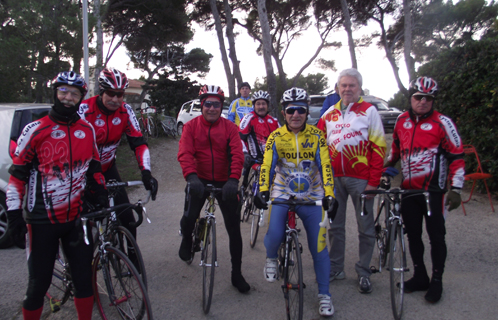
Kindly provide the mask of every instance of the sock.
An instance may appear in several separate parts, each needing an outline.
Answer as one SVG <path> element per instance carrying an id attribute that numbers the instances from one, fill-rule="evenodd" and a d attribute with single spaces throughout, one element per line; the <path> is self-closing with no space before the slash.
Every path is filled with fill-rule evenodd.
<path id="1" fill-rule="evenodd" d="M 93 305 L 94 301 L 94 296 L 89 296 L 91 297 L 83 298 L 74 298 L 74 302 L 77 312 L 78 316 L 78 320 L 91 320 L 92 314 Z"/>
<path id="2" fill-rule="evenodd" d="M 24 308 L 22 308 L 23 319 L 26 320 L 39 320 L 41 316 L 43 308 L 43 306 L 38 309 L 34 310 L 28 310 Z"/>

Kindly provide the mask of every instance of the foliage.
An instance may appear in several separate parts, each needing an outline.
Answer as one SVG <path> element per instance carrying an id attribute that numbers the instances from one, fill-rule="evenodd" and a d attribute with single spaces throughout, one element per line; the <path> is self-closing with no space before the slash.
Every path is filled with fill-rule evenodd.
<path id="1" fill-rule="evenodd" d="M 398 91 L 394 96 L 394 97 L 389 100 L 388 103 L 390 107 L 395 107 L 403 111 L 403 110 L 407 110 L 409 106 L 409 100 L 403 95 L 401 91 Z"/>
<path id="2" fill-rule="evenodd" d="M 454 48 L 446 51 L 430 63 L 424 65 L 417 71 L 421 75 L 428 75 L 435 78 L 440 89 L 435 105 L 436 109 L 452 118 L 456 125 L 464 143 L 474 145 L 481 157 L 483 168 L 486 172 L 491 173 L 494 177 L 498 177 L 498 129 L 498 63 L 498 38 L 489 37 L 480 41 L 467 41 L 464 46 Z M 490 186 L 493 190 L 498 190 L 498 183 L 495 178 Z"/>

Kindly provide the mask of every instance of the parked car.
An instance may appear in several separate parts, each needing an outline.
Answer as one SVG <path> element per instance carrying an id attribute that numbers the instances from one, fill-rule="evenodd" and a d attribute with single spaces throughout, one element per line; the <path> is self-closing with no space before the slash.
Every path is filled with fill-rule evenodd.
<path id="1" fill-rule="evenodd" d="M 310 103 L 309 109 L 309 113 L 307 121 L 308 124 L 316 125 L 320 117 L 320 112 L 322 108 L 324 100 L 326 99 L 326 95 L 310 95 L 311 102 Z"/>
<path id="2" fill-rule="evenodd" d="M 39 119 L 47 115 L 52 105 L 44 104 L 29 104 L 11 103 L 7 104 L 3 103 L 0 106 L 0 248 L 5 248 L 10 247 L 13 243 L 11 236 L 8 229 L 8 221 L 6 213 L 7 209 L 6 202 L 6 190 L 10 175 L 8 171 L 12 163 L 11 155 L 15 150 L 17 144 L 17 140 L 26 124 Z"/>
<path id="3" fill-rule="evenodd" d="M 200 99 L 195 99 L 187 102 L 183 104 L 178 114 L 177 119 L 177 131 L 178 135 L 181 135 L 183 128 L 184 124 L 201 114 Z M 221 117 L 227 118 L 229 106 L 228 104 L 224 103 Z"/>
<path id="4" fill-rule="evenodd" d="M 390 108 L 386 100 L 370 95 L 366 95 L 362 97 L 366 101 L 377 107 L 378 112 L 381 117 L 385 132 L 388 130 L 391 131 L 394 129 L 395 124 L 398 117 L 402 112 L 395 108 Z"/>

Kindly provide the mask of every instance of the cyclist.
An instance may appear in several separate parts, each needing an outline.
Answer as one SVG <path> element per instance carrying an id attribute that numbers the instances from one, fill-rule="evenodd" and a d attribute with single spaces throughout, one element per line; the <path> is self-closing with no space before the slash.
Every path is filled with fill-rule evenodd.
<path id="1" fill-rule="evenodd" d="M 280 126 L 277 119 L 268 114 L 269 110 L 270 96 L 268 92 L 260 90 L 253 94 L 252 99 L 252 103 L 254 106 L 254 110 L 244 116 L 240 124 L 240 136 L 243 142 L 244 160 L 244 173 L 243 184 L 244 190 L 247 186 L 249 173 L 252 164 L 257 160 L 262 161 L 266 142 L 270 134 Z"/>
<path id="2" fill-rule="evenodd" d="M 226 229 L 228 233 L 232 267 L 231 282 L 242 293 L 248 292 L 250 287 L 241 274 L 242 254 L 242 239 L 240 229 L 240 220 L 237 215 L 238 199 L 238 182 L 240 178 L 244 159 L 241 141 L 237 127 L 228 120 L 221 117 L 224 94 L 220 87 L 213 85 L 205 85 L 199 90 L 202 114 L 185 124 L 179 144 L 179 150 L 177 158 L 180 163 L 183 174 L 188 183 L 191 201 L 185 204 L 189 209 L 184 214 L 180 223 L 183 237 L 179 251 L 180 258 L 185 261 L 189 261 L 192 244 L 192 234 L 196 220 L 209 194 L 205 189 L 205 185 L 210 184 L 218 188 L 222 188 L 221 194 L 217 194 L 216 197 L 224 219 Z"/>
<path id="3" fill-rule="evenodd" d="M 43 307 L 44 297 L 51 283 L 55 257 L 59 247 L 59 240 L 70 266 L 72 279 L 76 290 L 74 300 L 79 319 L 91 319 L 93 303 L 92 274 L 91 266 L 93 250 L 91 245 L 87 245 L 80 238 L 84 231 L 79 218 L 82 208 L 85 183 L 94 195 L 100 205 L 105 206 L 107 202 L 107 192 L 104 185 L 99 156 L 96 146 L 94 129 L 78 116 L 77 110 L 88 88 L 82 76 L 72 72 L 60 72 L 52 83 L 54 91 L 54 103 L 49 115 L 27 125 L 19 139 L 9 171 L 11 175 L 7 190 L 7 197 L 9 226 L 16 230 L 23 228 L 22 207 L 26 184 L 28 197 L 26 208 L 26 217 L 28 236 L 26 243 L 29 276 L 28 287 L 23 303 L 22 313 L 25 320 L 40 319 Z"/>
<path id="4" fill-rule="evenodd" d="M 239 90 L 241 97 L 237 99 L 233 100 L 229 108 L 228 116 L 228 120 L 229 120 L 239 126 L 240 122 L 244 116 L 253 110 L 253 105 L 250 96 L 251 87 L 248 82 L 244 82 L 239 86 Z"/>
<path id="5" fill-rule="evenodd" d="M 158 187 L 157 180 L 151 176 L 150 156 L 148 147 L 140 131 L 138 122 L 131 106 L 122 100 L 129 83 L 125 74 L 113 68 L 106 68 L 100 73 L 99 80 L 100 94 L 83 101 L 79 109 L 79 115 L 94 127 L 96 134 L 96 140 L 102 164 L 102 170 L 106 181 L 113 179 L 122 182 L 116 164 L 116 152 L 123 134 L 125 134 L 130 148 L 134 151 L 142 177 L 145 189 L 152 191 L 152 199 L 155 200 Z M 136 227 L 132 226 L 135 221 L 132 209 L 128 209 L 119 215 L 120 222 L 125 227 L 136 237 Z M 126 192 L 123 187 L 114 198 L 115 205 L 130 202 Z"/>
<path id="6" fill-rule="evenodd" d="M 332 207 L 334 199 L 334 187 L 333 174 L 327 147 L 323 132 L 314 126 L 305 124 L 309 111 L 309 97 L 304 89 L 294 87 L 285 91 L 281 100 L 285 121 L 285 125 L 271 133 L 266 145 L 266 150 L 261 168 L 259 184 L 260 192 L 254 201 L 258 208 L 266 208 L 266 203 L 270 198 L 270 184 L 272 184 L 271 191 L 271 199 L 287 199 L 294 197 L 299 200 L 323 200 L 323 209 L 327 210 Z M 329 290 L 329 280 L 330 264 L 326 241 L 326 229 L 318 227 L 324 216 L 322 208 L 310 206 L 298 206 L 296 211 L 303 223 L 306 230 L 309 248 L 313 258 L 316 278 L 318 284 L 319 312 L 321 316 L 332 316 L 334 311 Z M 270 212 L 270 220 L 267 233 L 264 240 L 267 256 L 264 271 L 265 280 L 273 283 L 277 277 L 277 265 L 278 249 L 285 236 L 285 224 L 287 217 L 288 205 L 273 205 Z"/>
<path id="7" fill-rule="evenodd" d="M 427 208 L 425 196 L 408 196 L 402 199 L 402 206 L 401 210 L 408 239 L 410 252 L 414 266 L 414 276 L 404 283 L 404 291 L 408 293 L 415 291 L 427 291 L 425 298 L 428 302 L 435 303 L 440 300 L 442 293 L 442 278 L 447 252 L 445 240 L 445 221 L 446 211 L 442 204 L 448 205 L 449 211 L 457 208 L 461 202 L 460 195 L 464 180 L 464 158 L 462 142 L 456 127 L 450 118 L 433 109 L 434 100 L 438 90 L 437 82 L 433 78 L 422 76 L 411 82 L 409 88 L 411 107 L 398 117 L 393 133 L 393 142 L 385 167 L 390 168 L 400 159 L 403 178 L 401 187 L 405 189 L 421 189 L 429 191 L 431 216 L 426 215 Z M 427 233 L 430 240 L 432 264 L 432 280 L 429 279 L 424 262 L 424 245 L 422 239 L 423 218 L 425 220 Z M 444 195 L 447 190 L 448 180 L 451 186 L 445 199 Z"/>

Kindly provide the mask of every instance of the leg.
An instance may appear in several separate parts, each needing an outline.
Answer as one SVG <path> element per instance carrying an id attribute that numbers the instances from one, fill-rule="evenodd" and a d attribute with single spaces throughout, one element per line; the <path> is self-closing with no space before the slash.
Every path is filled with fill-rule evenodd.
<path id="1" fill-rule="evenodd" d="M 343 271 L 344 267 L 345 247 L 345 230 L 346 214 L 348 194 L 346 188 L 343 177 L 334 178 L 335 186 L 335 195 L 339 205 L 335 219 L 330 227 L 328 231 L 330 244 L 330 249 L 329 253 L 331 274 L 337 274 Z"/>
<path id="2" fill-rule="evenodd" d="M 192 238 L 192 234 L 197 219 L 208 195 L 206 192 L 202 197 L 203 198 L 198 198 L 193 195 L 187 195 L 187 189 L 185 189 L 186 196 L 185 199 L 184 214 L 183 214 L 180 222 L 180 226 L 182 234 L 182 240 L 181 245 L 179 250 L 179 254 L 180 258 L 184 261 L 189 261 L 191 258 Z"/>
<path id="3" fill-rule="evenodd" d="M 267 258 L 276 259 L 278 256 L 278 250 L 281 244 L 285 239 L 285 225 L 287 217 L 288 206 L 280 205 L 271 205 L 269 212 L 270 218 L 267 232 L 264 239 L 264 242 L 266 250 L 266 254 Z"/>

